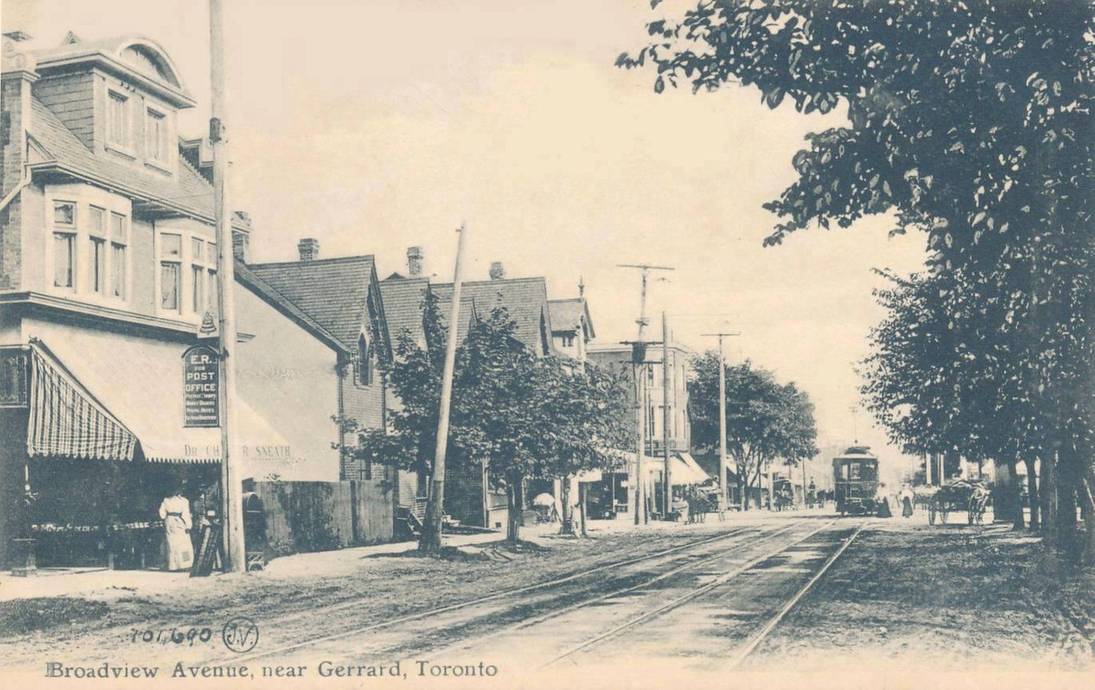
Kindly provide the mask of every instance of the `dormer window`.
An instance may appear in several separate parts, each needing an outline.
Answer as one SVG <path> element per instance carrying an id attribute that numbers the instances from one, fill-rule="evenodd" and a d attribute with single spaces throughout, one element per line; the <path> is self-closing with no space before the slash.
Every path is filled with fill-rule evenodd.
<path id="1" fill-rule="evenodd" d="M 109 91 L 107 114 L 107 140 L 110 145 L 128 150 L 130 144 L 129 109 L 129 97 L 115 91 Z"/>
<path id="2" fill-rule="evenodd" d="M 150 108 L 146 110 L 145 133 L 145 154 L 148 160 L 163 165 L 168 164 L 168 140 L 166 116 L 161 112 Z"/>

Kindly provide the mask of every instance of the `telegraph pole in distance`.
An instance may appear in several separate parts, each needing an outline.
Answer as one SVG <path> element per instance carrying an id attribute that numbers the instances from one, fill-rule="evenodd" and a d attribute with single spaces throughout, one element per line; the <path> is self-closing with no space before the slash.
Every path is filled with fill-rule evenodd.
<path id="1" fill-rule="evenodd" d="M 663 459 L 664 463 L 663 472 L 664 491 L 663 518 L 668 520 L 672 507 L 672 476 L 669 443 L 670 412 L 669 407 L 669 371 L 668 348 L 669 336 L 666 313 L 663 309 L 662 314 L 662 377 Z"/>
<path id="2" fill-rule="evenodd" d="M 640 317 L 637 321 L 638 325 L 638 340 L 642 341 L 647 320 L 645 312 L 648 277 L 649 272 L 653 270 L 664 271 L 671 271 L 676 269 L 673 267 L 656 265 L 643 263 L 641 264 L 617 264 L 618 267 L 639 269 L 641 273 Z"/>
<path id="3" fill-rule="evenodd" d="M 222 0 L 210 0 L 211 103 L 210 140 L 212 148 L 215 225 L 217 242 L 217 267 L 219 326 L 218 334 L 220 354 L 220 426 L 223 541 L 226 571 L 246 572 L 245 546 L 242 525 L 242 479 L 234 446 L 235 380 L 236 369 L 234 355 L 237 337 L 234 310 L 234 248 L 227 188 L 228 156 L 225 126 L 226 98 Z"/>
<path id="4" fill-rule="evenodd" d="M 442 382 L 431 491 L 427 505 L 424 528 L 419 545 L 420 552 L 437 553 L 441 550 L 442 527 L 442 517 L 444 513 L 444 492 L 447 445 L 449 426 L 449 417 L 458 334 L 459 313 L 462 282 L 462 257 L 465 243 L 466 229 L 463 223 L 458 230 L 458 242 L 454 270 L 452 301 L 443 367 Z"/>
<path id="5" fill-rule="evenodd" d="M 636 460 L 636 497 L 635 524 L 644 524 L 646 520 L 644 462 L 645 448 L 644 427 L 646 411 L 644 409 L 642 381 L 640 375 L 640 365 L 645 363 L 645 348 L 648 343 L 644 339 L 644 333 L 647 322 L 645 310 L 649 272 L 653 270 L 664 271 L 673 271 L 673 267 L 641 263 L 639 264 L 617 264 L 618 267 L 639 269 L 641 276 L 640 314 L 637 320 L 638 328 L 637 340 L 623 343 L 632 345 L 633 349 L 632 362 L 636 385 L 635 386 L 637 415 L 637 448 L 638 452 Z"/>
<path id="6" fill-rule="evenodd" d="M 737 332 L 702 333 L 703 336 L 718 338 L 719 365 L 719 409 L 720 413 L 719 424 L 719 470 L 720 474 L 719 481 L 719 509 L 720 515 L 724 514 L 727 508 L 728 498 L 728 490 L 726 456 L 726 417 L 725 362 L 723 343 L 725 337 L 731 337 L 741 335 Z"/>

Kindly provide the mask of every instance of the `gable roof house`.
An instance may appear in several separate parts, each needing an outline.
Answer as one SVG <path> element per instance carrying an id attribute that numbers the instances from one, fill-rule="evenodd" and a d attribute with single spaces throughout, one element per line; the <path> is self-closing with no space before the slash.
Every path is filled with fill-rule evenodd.
<path id="1" fill-rule="evenodd" d="M 191 491 L 217 483 L 219 458 L 218 408 L 201 399 L 193 368 L 217 355 L 200 349 L 199 326 L 216 309 L 218 253 L 246 260 L 253 228 L 244 213 L 232 217 L 232 250 L 220 253 L 215 234 L 212 185 L 187 157 L 177 132 L 178 112 L 196 105 L 172 59 L 157 42 L 138 36 L 86 42 L 71 34 L 57 48 L 26 50 L 26 34 L 11 31 L 3 36 L 0 138 L 0 369 L 9 375 L 0 376 L 0 487 L 22 486 L 23 468 L 29 466 L 33 488 L 42 494 L 40 518 L 56 524 L 108 524 L 147 521 L 172 480 L 185 479 Z M 322 480 L 338 479 L 340 458 L 330 444 L 339 437 L 330 417 L 340 414 L 336 380 L 349 352 L 331 326 L 311 316 L 264 279 L 239 266 L 233 291 L 239 334 L 235 348 L 238 393 L 235 413 L 246 477 Z M 0 558 L 3 562 L 17 499 L 6 489 L 0 490 Z M 68 505 L 84 515 L 63 514 Z"/>
<path id="2" fill-rule="evenodd" d="M 369 255 L 319 259 L 319 242 L 312 238 L 305 238 L 298 243 L 299 259 L 294 261 L 249 264 L 247 269 L 271 286 L 330 332 L 351 354 L 347 375 L 340 379 L 339 393 L 345 418 L 362 428 L 384 429 L 388 402 L 385 385 L 379 372 L 380 365 L 391 360 L 392 349 L 388 320 L 373 256 Z M 373 467 L 344 453 L 342 479 L 373 479 Z M 343 446 L 349 448 L 356 444 L 356 437 L 351 429 L 343 432 Z"/>
<path id="3" fill-rule="evenodd" d="M 584 297 L 549 300 L 548 304 L 553 342 L 555 349 L 581 362 L 586 361 L 587 347 L 596 336 L 587 302 Z"/>
<path id="4" fill-rule="evenodd" d="M 557 355 L 552 343 L 552 326 L 548 303 L 546 278 L 541 277 L 505 278 L 500 263 L 494 262 L 491 279 L 483 281 L 467 281 L 462 284 L 461 297 L 474 300 L 475 309 L 480 318 L 487 318 L 495 308 L 503 307 L 516 326 L 515 337 L 537 356 Z M 451 283 L 431 284 L 431 289 L 441 300 L 450 299 L 454 289 Z"/>

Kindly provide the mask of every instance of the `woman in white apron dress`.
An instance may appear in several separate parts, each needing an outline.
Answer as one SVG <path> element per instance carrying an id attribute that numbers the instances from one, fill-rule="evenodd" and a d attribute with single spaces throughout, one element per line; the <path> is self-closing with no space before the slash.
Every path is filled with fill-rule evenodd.
<path id="1" fill-rule="evenodd" d="M 189 501 L 177 491 L 172 495 L 164 498 L 159 509 L 159 516 L 164 521 L 166 561 L 166 569 L 172 571 L 189 570 L 193 563 L 193 548 L 190 536 L 188 532 L 192 525 Z"/>

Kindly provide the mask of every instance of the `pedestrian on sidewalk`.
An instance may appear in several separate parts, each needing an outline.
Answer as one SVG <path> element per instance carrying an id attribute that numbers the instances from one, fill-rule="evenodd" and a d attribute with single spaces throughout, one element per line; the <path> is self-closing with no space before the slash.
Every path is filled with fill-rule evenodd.
<path id="1" fill-rule="evenodd" d="M 888 496 L 885 489 L 886 485 L 884 483 L 880 483 L 876 492 L 875 500 L 876 500 L 877 511 L 876 513 L 877 517 L 886 518 L 892 517 L 892 513 L 889 504 Z"/>
<path id="2" fill-rule="evenodd" d="M 182 495 L 181 485 L 176 484 L 170 494 L 163 499 L 159 509 L 159 515 L 164 524 L 166 570 L 171 571 L 189 570 L 193 563 L 193 547 L 189 534 L 192 524 L 189 500 Z"/>
<path id="3" fill-rule="evenodd" d="M 902 518 L 910 518 L 913 514 L 913 508 L 914 494 L 910 485 L 906 483 L 903 488 L 900 495 L 902 504 Z"/>

